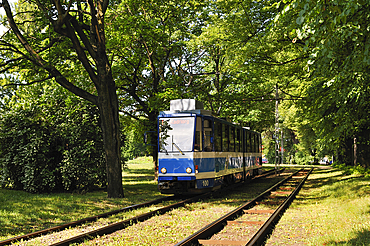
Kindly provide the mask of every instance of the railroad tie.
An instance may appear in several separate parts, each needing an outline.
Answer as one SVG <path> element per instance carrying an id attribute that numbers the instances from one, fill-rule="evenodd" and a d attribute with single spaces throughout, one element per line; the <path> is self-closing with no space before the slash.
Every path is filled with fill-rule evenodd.
<path id="1" fill-rule="evenodd" d="M 227 221 L 227 225 L 243 224 L 250 225 L 262 225 L 266 222 L 262 221 Z"/>
<path id="2" fill-rule="evenodd" d="M 208 240 L 198 239 L 199 244 L 204 245 L 245 245 L 249 242 L 247 241 L 241 241 L 223 240 Z"/>
<path id="3" fill-rule="evenodd" d="M 295 187 L 281 187 L 278 189 L 283 190 L 295 190 Z"/>
<path id="4" fill-rule="evenodd" d="M 256 202 L 257 205 L 279 205 L 283 202 L 277 201 L 264 201 L 260 202 Z"/>
<path id="5" fill-rule="evenodd" d="M 274 213 L 275 210 L 244 210 L 244 213 L 249 214 L 270 214 Z"/>
<path id="6" fill-rule="evenodd" d="M 291 192 L 287 191 L 273 191 L 275 192 L 271 192 L 271 194 L 291 194 Z M 289 188 L 291 187 L 286 187 Z"/>

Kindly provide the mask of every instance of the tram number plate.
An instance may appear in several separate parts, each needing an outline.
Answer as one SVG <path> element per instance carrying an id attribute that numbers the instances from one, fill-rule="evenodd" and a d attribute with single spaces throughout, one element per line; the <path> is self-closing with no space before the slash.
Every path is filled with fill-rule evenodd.
<path id="1" fill-rule="evenodd" d="M 199 179 L 201 180 L 197 180 L 197 188 L 200 189 L 204 188 L 213 187 L 214 185 L 214 179 Z"/>

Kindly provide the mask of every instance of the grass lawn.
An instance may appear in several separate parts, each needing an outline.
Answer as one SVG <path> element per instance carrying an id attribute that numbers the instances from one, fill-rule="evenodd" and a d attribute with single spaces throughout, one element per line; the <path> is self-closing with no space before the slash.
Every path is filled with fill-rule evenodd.
<path id="1" fill-rule="evenodd" d="M 370 178 L 358 175 L 348 175 L 337 169 L 316 169 L 307 181 L 296 200 L 286 212 L 277 226 L 267 245 L 370 245 Z M 128 168 L 124 170 L 123 175 L 125 198 L 119 199 L 108 199 L 106 192 L 102 191 L 91 192 L 84 194 L 67 193 L 49 194 L 30 194 L 25 192 L 0 189 L 0 241 L 8 238 L 83 218 L 146 201 L 152 200 L 162 196 L 158 191 L 153 172 L 153 165 L 150 158 L 139 158 L 128 163 Z M 200 213 L 205 212 L 201 217 L 211 216 L 208 208 L 212 208 L 216 217 L 218 211 L 223 212 L 225 206 L 238 206 L 234 202 L 238 197 L 228 200 L 212 199 L 194 204 L 170 213 L 163 217 L 153 218 L 154 223 L 146 222 L 150 225 L 161 226 L 161 221 L 166 220 L 166 224 L 159 228 L 166 229 L 174 225 L 171 232 L 179 232 L 170 243 L 183 239 L 198 219 Z M 148 226 L 148 228 L 143 228 L 143 234 L 136 230 L 132 233 L 130 227 L 118 234 L 127 234 L 123 237 L 116 235 L 108 236 L 112 245 L 126 245 L 125 240 L 129 234 L 132 238 L 149 234 L 148 230 L 156 232 L 156 228 Z M 178 213 L 186 214 L 180 224 L 174 217 Z M 158 232 L 152 235 L 154 241 L 158 236 Z M 136 245 L 133 238 L 132 245 Z M 175 227 L 181 224 L 181 228 Z"/>
<path id="2" fill-rule="evenodd" d="M 277 226 L 272 236 L 266 245 L 346 245 L 350 246 L 355 245 L 364 246 L 370 245 L 370 178 L 359 175 L 346 175 L 344 172 L 337 169 L 321 170 L 316 169 L 307 181 L 297 197 L 297 199 L 286 212 Z"/>
<path id="3" fill-rule="evenodd" d="M 69 193 L 39 194 L 31 194 L 26 192 L 3 189 L 0 189 L 0 241 L 10 238 L 69 222 L 139 203 L 146 201 L 153 200 L 161 196 L 157 189 L 157 184 L 154 180 L 154 167 L 149 157 L 134 160 L 127 162 L 127 168 L 123 172 L 123 181 L 125 198 L 117 199 L 107 198 L 107 193 L 104 191 L 89 192 L 85 194 Z"/>

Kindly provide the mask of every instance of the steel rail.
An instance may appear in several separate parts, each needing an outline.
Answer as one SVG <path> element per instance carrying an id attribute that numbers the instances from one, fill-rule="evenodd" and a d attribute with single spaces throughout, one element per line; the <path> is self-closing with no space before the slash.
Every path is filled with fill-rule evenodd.
<path id="1" fill-rule="evenodd" d="M 185 204 L 191 203 L 209 197 L 213 192 L 208 192 L 179 202 L 150 212 L 122 221 L 114 223 L 89 232 L 84 233 L 79 235 L 50 245 L 51 246 L 60 246 L 69 245 L 75 243 L 82 242 L 84 239 L 94 237 L 105 235 L 125 228 L 135 223 L 144 221 L 156 215 L 160 215 L 179 207 L 185 206 Z M 231 185 L 222 190 L 221 193 L 223 193 L 234 189 L 237 187 L 242 185 L 242 183 L 236 183 L 238 184 Z M 259 178 L 261 177 L 256 177 Z"/>
<path id="2" fill-rule="evenodd" d="M 160 215 L 179 207 L 185 206 L 185 204 L 192 203 L 210 196 L 211 193 L 205 193 L 200 195 L 193 197 L 187 199 L 171 205 L 149 212 L 129 219 L 111 224 L 97 229 L 92 231 L 81 234 L 76 236 L 50 245 L 51 246 L 63 246 L 81 242 L 85 239 L 88 238 L 100 236 L 112 233 L 118 230 L 123 229 L 136 223 L 144 221 L 156 215 Z"/>
<path id="3" fill-rule="evenodd" d="M 85 218 L 75 221 L 52 227 L 41 230 L 27 234 L 0 241 L 0 246 L 6 245 L 10 245 L 12 243 L 22 240 L 26 240 L 34 238 L 43 235 L 63 230 L 67 228 L 75 227 L 83 224 L 88 222 L 92 222 L 97 220 L 101 218 L 105 218 L 112 215 L 153 205 L 166 201 L 176 199 L 176 196 L 171 196 L 169 197 L 165 197 L 151 201 L 143 203 L 130 206 L 120 209 L 93 216 Z M 109 228 L 105 229 L 101 228 L 96 231 L 95 236 L 104 234 L 108 234 Z M 275 171 L 271 170 L 265 172 L 259 175 L 252 179 L 262 178 L 271 174 Z M 239 183 L 228 187 L 224 190 L 231 190 L 241 185 L 241 183 Z M 56 245 L 68 245 L 67 240 L 65 240 L 67 244 L 53 244 Z M 91 236 L 93 235 L 86 235 L 90 233 L 85 233 L 85 237 Z M 209 194 L 209 193 L 199 195 L 202 196 Z M 125 222 L 117 222 L 117 224 L 123 223 Z M 114 227 L 116 226 L 112 225 L 112 231 Z M 83 235 L 78 236 L 79 237 L 84 237 Z M 116 225 L 117 229 L 120 227 Z M 142 217 L 145 218 L 145 215 Z"/>
<path id="4" fill-rule="evenodd" d="M 175 196 L 168 196 L 170 197 L 165 197 L 139 204 L 132 205 L 127 207 L 112 211 L 97 215 L 71 222 L 45 229 L 27 234 L 11 238 L 6 240 L 0 241 L 0 246 L 7 245 L 17 241 L 30 239 L 35 237 L 62 230 L 67 228 L 74 227 L 81 225 L 85 223 L 95 221 L 101 218 L 105 218 L 112 215 L 137 209 L 157 204 L 165 201 L 172 200 L 176 198 Z"/>
<path id="5" fill-rule="evenodd" d="M 302 169 L 290 175 L 253 199 L 242 205 L 234 210 L 214 221 L 188 237 L 176 244 L 175 246 L 182 246 L 189 245 L 198 244 L 198 239 L 205 239 L 210 237 L 216 233 L 222 230 L 227 223 L 228 220 L 233 220 L 239 217 L 243 214 L 243 210 L 248 209 L 256 205 L 256 202 L 262 199 L 290 179 L 296 174 L 302 170 Z"/>
<path id="6" fill-rule="evenodd" d="M 249 241 L 246 245 L 247 246 L 254 246 L 263 245 L 266 240 L 268 235 L 270 235 L 274 228 L 274 227 L 278 222 L 285 211 L 290 205 L 293 201 L 307 179 L 309 175 L 310 175 L 314 168 L 311 168 L 310 170 L 302 180 L 296 188 L 288 197 L 275 211 L 269 218 L 262 226 L 254 235 Z"/>

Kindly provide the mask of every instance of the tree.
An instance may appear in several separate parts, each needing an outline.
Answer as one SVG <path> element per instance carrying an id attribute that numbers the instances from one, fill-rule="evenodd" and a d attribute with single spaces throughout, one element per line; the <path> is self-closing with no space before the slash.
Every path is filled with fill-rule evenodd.
<path id="1" fill-rule="evenodd" d="M 157 168 L 157 128 L 156 121 L 159 111 L 168 109 L 170 100 L 182 97 L 185 90 L 183 77 L 187 74 L 182 70 L 181 65 L 189 60 L 185 41 L 189 39 L 191 33 L 196 33 L 205 15 L 202 2 L 185 0 L 175 1 L 149 1 L 123 0 L 117 7 L 116 11 L 110 13 L 110 22 L 107 29 L 109 36 L 108 48 L 114 55 L 113 63 L 114 75 L 117 80 L 117 86 L 119 90 L 119 99 L 122 112 L 127 115 L 140 121 L 150 133 L 151 155 Z"/>
<path id="2" fill-rule="evenodd" d="M 338 159 L 352 165 L 361 160 L 363 166 L 370 167 L 366 153 L 370 146 L 368 143 L 369 139 L 370 122 L 368 116 L 370 111 L 369 96 L 370 40 L 370 31 L 368 27 L 370 1 L 329 1 L 323 0 L 312 3 L 298 0 L 290 3 L 280 2 L 281 13 L 276 21 L 280 27 L 282 20 L 288 28 L 288 32 L 297 42 L 303 44 L 303 51 L 310 55 L 306 65 L 308 86 L 306 92 L 307 100 L 301 106 L 305 108 L 319 139 L 329 145 L 327 149 L 338 152 Z M 362 152 L 362 157 L 356 158 L 356 154 Z"/>
<path id="3" fill-rule="evenodd" d="M 189 45 L 194 53 L 199 54 L 197 65 L 193 70 L 192 75 L 189 79 L 189 91 L 205 102 L 208 108 L 220 115 L 229 117 L 235 122 L 239 122 L 254 129 L 261 131 L 274 124 L 275 86 L 277 84 L 288 93 L 293 81 L 300 75 L 296 75 L 297 69 L 301 68 L 300 63 L 304 58 L 297 55 L 291 41 L 284 34 L 283 29 L 276 32 L 270 32 L 272 21 L 278 9 L 267 7 L 274 1 L 246 1 L 217 1 L 212 8 L 209 19 L 199 36 L 192 39 Z"/>
<path id="4" fill-rule="evenodd" d="M 6 105 L 6 109 L 0 109 L 0 186 L 35 193 L 62 191 L 83 192 L 100 188 L 106 188 L 106 175 L 102 136 L 99 124 L 99 113 L 97 107 L 89 102 L 82 99 L 65 90 L 54 83 L 43 83 L 19 88 L 16 93 Z"/>
<path id="5" fill-rule="evenodd" d="M 57 0 L 53 1 L 38 0 L 34 1 L 21 1 L 14 14 L 7 0 L 3 0 L 1 6 L 5 9 L 7 25 L 10 29 L 0 40 L 1 63 L 1 72 L 23 74 L 29 80 L 34 79 L 29 84 L 53 79 L 59 84 L 76 95 L 98 106 L 100 114 L 106 162 L 108 189 L 108 197 L 123 197 L 122 178 L 122 169 L 120 159 L 120 141 L 118 100 L 110 62 L 106 46 L 105 27 L 105 15 L 109 7 L 109 0 L 70 1 L 66 2 Z M 24 78 L 17 84 L 25 84 Z M 79 83 L 83 78 L 87 84 Z"/>

